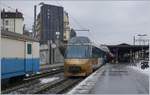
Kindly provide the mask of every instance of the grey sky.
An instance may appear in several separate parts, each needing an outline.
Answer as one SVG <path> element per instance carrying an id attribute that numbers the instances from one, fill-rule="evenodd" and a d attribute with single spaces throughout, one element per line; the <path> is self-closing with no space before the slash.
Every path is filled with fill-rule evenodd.
<path id="1" fill-rule="evenodd" d="M 71 26 L 76 29 L 87 28 L 85 29 L 90 29 L 91 33 L 83 32 L 77 32 L 79 36 L 80 35 L 84 35 L 88 36 L 92 39 L 93 38 L 98 42 L 102 44 L 114 44 L 127 43 L 132 44 L 133 42 L 133 36 L 139 34 L 148 34 L 149 36 L 150 30 L 150 1 L 68 1 L 56 0 L 54 1 L 41 1 L 43 2 L 48 4 L 61 5 L 63 6 L 65 10 L 69 13 Z M 24 23 L 27 24 L 27 28 L 29 29 L 33 23 L 33 7 L 34 5 L 39 3 L 40 1 L 15 1 L 11 0 L 13 1 L 1 1 L 1 6 L 7 8 L 5 7 L 10 6 L 13 8 L 19 8 L 17 9 L 24 13 L 24 19 L 25 17 Z"/>

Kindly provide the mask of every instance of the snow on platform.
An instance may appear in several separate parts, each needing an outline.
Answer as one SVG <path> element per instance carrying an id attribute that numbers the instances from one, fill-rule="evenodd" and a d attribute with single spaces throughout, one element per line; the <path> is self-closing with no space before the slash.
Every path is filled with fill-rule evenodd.
<path id="1" fill-rule="evenodd" d="M 150 74 L 150 67 L 149 68 L 141 69 L 141 62 L 139 62 L 139 64 L 138 62 L 136 66 L 131 66 L 129 67 L 136 71 L 147 75 L 149 76 Z M 150 62 L 149 65 L 150 66 Z"/>
<path id="2" fill-rule="evenodd" d="M 135 66 L 130 66 L 126 64 L 106 64 L 108 65 L 104 66 L 89 76 L 75 87 L 69 92 L 66 94 L 116 94 L 114 95 L 119 94 L 149 94 L 149 76 L 145 75 L 150 72 L 148 68 L 143 70 L 143 69 L 138 68 L 141 66 L 133 67 Z M 137 71 L 138 70 L 140 71 Z"/>
<path id="3" fill-rule="evenodd" d="M 80 83 L 69 92 L 66 94 L 70 94 L 68 95 L 73 94 L 88 94 L 90 91 L 95 85 L 98 80 L 98 79 L 104 70 L 104 67 L 106 66 L 102 66 L 102 67 L 93 73 Z"/>
<path id="4" fill-rule="evenodd" d="M 131 64 L 107 64 L 107 66 L 105 66 L 105 70 L 103 74 L 102 73 L 99 79 L 95 85 L 90 92 L 90 94 L 116 94 L 114 95 L 119 94 L 144 94 L 148 95 L 149 93 L 149 76 L 146 75 L 137 71 L 138 70 L 134 70 L 130 65 Z"/>

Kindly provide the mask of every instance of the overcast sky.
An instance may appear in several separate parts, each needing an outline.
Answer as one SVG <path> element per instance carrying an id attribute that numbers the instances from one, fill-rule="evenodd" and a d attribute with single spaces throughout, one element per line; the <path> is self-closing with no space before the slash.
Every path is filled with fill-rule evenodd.
<path id="1" fill-rule="evenodd" d="M 42 1 L 46 4 L 51 4 L 56 5 L 63 6 L 65 11 L 66 10 L 69 14 L 70 20 L 70 25 L 75 29 L 89 29 L 91 33 L 85 32 L 77 32 L 79 36 L 80 35 L 85 35 L 93 39 L 102 44 L 117 44 L 124 43 L 133 44 L 133 36 L 139 34 L 148 34 L 149 38 L 150 36 L 150 1 L 99 1 L 78 1 L 80 0 L 74 1 L 65 1 L 61 0 L 49 1 L 44 0 L 46 1 Z M 1 8 L 6 8 L 11 11 L 16 8 L 24 14 L 24 23 L 26 24 L 28 29 L 31 29 L 33 22 L 33 7 L 36 3 L 37 6 L 41 1 L 15 1 L 13 0 L 7 1 L 2 0 L 4 1 L 0 1 L 1 3 Z M 13 9 L 8 8 L 9 5 Z M 39 9 L 40 5 L 38 8 L 38 12 L 40 10 Z"/>

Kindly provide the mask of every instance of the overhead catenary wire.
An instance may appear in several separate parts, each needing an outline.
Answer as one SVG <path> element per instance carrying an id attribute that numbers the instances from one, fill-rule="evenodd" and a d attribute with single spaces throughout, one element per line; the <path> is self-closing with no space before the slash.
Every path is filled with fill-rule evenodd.
<path id="1" fill-rule="evenodd" d="M 81 25 L 78 21 L 77 19 L 76 21 L 76 18 L 72 16 L 72 15 L 68 13 L 71 19 L 75 22 L 77 26 L 81 27 L 81 29 L 86 29 L 86 28 L 82 26 L 84 25 Z M 100 43 L 96 40 L 95 39 L 95 38 L 92 32 L 90 31 L 87 32 L 90 33 L 91 36 L 93 41 L 94 42 L 98 44 Z M 64 5 L 59 3 L 58 0 L 56 0 L 55 0 L 56 2 L 59 6 L 63 6 L 64 8 Z M 63 2 L 62 1 L 62 0 L 59 0 L 59 1 Z M 66 11 L 68 10 L 66 9 L 65 9 Z"/>
<path id="2" fill-rule="evenodd" d="M 68 13 L 74 24 L 78 26 L 82 29 L 85 30 L 86 28 L 79 22 L 78 21 L 74 16 Z M 3 3 L 0 3 L 2 5 L 14 11 L 17 9 L 11 7 L 11 6 L 8 5 Z M 98 43 L 96 39 L 95 41 L 95 38 L 92 32 L 91 31 L 87 31 L 91 36 L 92 40 L 97 43 Z M 58 5 L 64 7 L 64 5 L 59 3 L 60 2 L 58 1 L 63 2 L 62 0 L 55 0 Z M 33 17 L 29 16 L 28 15 L 23 13 L 27 18 L 28 16 L 28 21 L 30 18 L 31 22 Z M 21 9 L 18 10 L 23 11 Z M 29 29 L 28 25 L 27 28 Z M 68 10 L 66 9 L 65 9 L 66 11 Z M 31 29 L 31 28 L 30 27 L 30 29 Z M 93 32 L 94 32 L 94 31 L 93 30 Z"/>

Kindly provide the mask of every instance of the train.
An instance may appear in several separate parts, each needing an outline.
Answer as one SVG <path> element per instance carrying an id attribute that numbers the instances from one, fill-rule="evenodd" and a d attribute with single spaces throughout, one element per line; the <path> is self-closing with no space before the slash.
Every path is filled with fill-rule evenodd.
<path id="1" fill-rule="evenodd" d="M 104 46 L 95 45 L 97 44 L 92 43 L 88 37 L 80 36 L 76 37 L 74 37 L 69 40 L 67 46 L 65 53 L 64 68 L 64 75 L 65 77 L 82 76 L 87 76 L 93 72 L 94 70 L 107 63 L 110 56 L 112 56 L 112 55 L 107 47 L 103 45 Z"/>
<path id="2" fill-rule="evenodd" d="M 1 31 L 1 79 L 3 84 L 3 81 L 8 80 L 15 78 L 21 78 L 28 74 L 28 75 L 35 74 L 40 71 L 40 66 L 39 49 L 39 41 L 30 37 L 17 33 L 13 32 L 5 31 Z"/>

